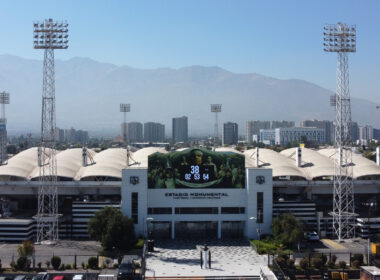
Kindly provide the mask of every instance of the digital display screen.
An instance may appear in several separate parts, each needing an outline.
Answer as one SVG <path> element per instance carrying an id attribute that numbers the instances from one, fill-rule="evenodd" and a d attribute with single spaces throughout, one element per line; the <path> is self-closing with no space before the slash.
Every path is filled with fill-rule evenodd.
<path id="1" fill-rule="evenodd" d="M 188 150 L 171 152 L 165 154 L 161 153 L 154 153 L 148 157 L 148 188 L 231 188 L 245 188 L 245 156 L 240 154 L 231 152 L 213 152 L 208 150 L 198 149 L 186 149 Z"/>

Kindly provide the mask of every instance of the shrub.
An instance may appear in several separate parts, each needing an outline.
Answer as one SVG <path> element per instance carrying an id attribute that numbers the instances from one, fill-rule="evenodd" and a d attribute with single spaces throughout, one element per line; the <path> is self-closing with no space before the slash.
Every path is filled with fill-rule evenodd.
<path id="1" fill-rule="evenodd" d="M 286 268 L 286 261 L 285 259 L 281 257 L 277 257 L 275 260 L 280 267 L 281 268 L 283 269 Z"/>
<path id="2" fill-rule="evenodd" d="M 64 271 L 65 269 L 65 265 L 63 262 L 59 267 L 59 268 L 60 271 Z"/>
<path id="3" fill-rule="evenodd" d="M 89 269 L 89 265 L 88 262 L 85 266 L 86 269 Z"/>
<path id="4" fill-rule="evenodd" d="M 135 262 L 135 268 L 141 268 L 141 262 Z"/>
<path id="5" fill-rule="evenodd" d="M 335 265 L 337 258 L 337 256 L 336 255 L 332 255 L 330 261 Z"/>
<path id="6" fill-rule="evenodd" d="M 24 256 L 22 256 L 17 259 L 17 264 L 16 266 L 17 270 L 26 270 L 27 262 L 27 258 Z"/>
<path id="7" fill-rule="evenodd" d="M 65 269 L 71 269 L 72 268 L 70 264 L 66 264 L 65 267 Z"/>
<path id="8" fill-rule="evenodd" d="M 143 238 L 138 238 L 137 243 L 136 241 L 135 247 L 136 249 L 140 249 L 143 248 L 144 240 Z"/>
<path id="9" fill-rule="evenodd" d="M 38 262 L 37 266 L 39 267 L 37 268 L 41 270 L 42 266 L 42 262 Z"/>
<path id="10" fill-rule="evenodd" d="M 339 266 L 341 269 L 345 269 L 347 266 L 345 261 L 341 261 L 339 262 Z"/>
<path id="11" fill-rule="evenodd" d="M 58 270 L 61 264 L 61 258 L 57 256 L 53 256 L 51 259 L 51 265 L 52 265 L 54 270 Z"/>
<path id="12" fill-rule="evenodd" d="M 312 264 L 314 268 L 315 267 L 317 269 L 321 269 L 323 266 L 323 262 L 322 258 L 318 257 L 314 257 L 312 260 Z"/>
<path id="13" fill-rule="evenodd" d="M 74 261 L 72 264 L 72 268 L 75 269 L 77 269 L 76 263 Z"/>
<path id="14" fill-rule="evenodd" d="M 113 268 L 118 268 L 119 267 L 118 263 L 114 263 L 113 266 Z"/>
<path id="15" fill-rule="evenodd" d="M 293 259 L 288 259 L 286 262 L 288 269 L 295 269 L 295 260 Z"/>
<path id="16" fill-rule="evenodd" d="M 320 257 L 322 260 L 322 264 L 323 266 L 326 265 L 327 261 L 327 256 L 322 253 L 320 256 Z"/>
<path id="17" fill-rule="evenodd" d="M 95 257 L 90 257 L 88 260 L 88 264 L 89 268 L 93 269 L 97 269 L 98 267 L 98 259 Z"/>
<path id="18" fill-rule="evenodd" d="M 354 254 L 352 258 L 352 261 L 357 261 L 355 260 L 359 261 L 360 266 L 361 265 L 363 264 L 363 260 L 364 260 L 363 254 Z"/>
<path id="19" fill-rule="evenodd" d="M 81 263 L 82 269 L 85 269 L 85 263 L 83 262 Z"/>
<path id="20" fill-rule="evenodd" d="M 10 265 L 13 271 L 16 271 L 17 270 L 17 266 L 15 262 L 13 261 L 11 261 Z"/>
<path id="21" fill-rule="evenodd" d="M 278 257 L 283 258 L 285 261 L 289 259 L 289 254 L 288 254 L 283 251 L 279 251 L 278 253 Z"/>
<path id="22" fill-rule="evenodd" d="M 334 268 L 335 267 L 335 263 L 333 262 L 331 261 L 333 260 L 329 260 L 327 264 L 328 267 L 330 268 Z"/>
<path id="23" fill-rule="evenodd" d="M 300 267 L 304 270 L 308 268 L 309 264 L 309 263 L 308 259 L 304 258 L 302 258 L 299 263 Z"/>
<path id="24" fill-rule="evenodd" d="M 352 267 L 356 268 L 356 269 L 360 268 L 361 264 L 359 260 L 354 260 L 352 263 Z"/>
<path id="25" fill-rule="evenodd" d="M 50 269 L 50 262 L 48 259 L 45 263 L 47 267 L 47 269 Z"/>

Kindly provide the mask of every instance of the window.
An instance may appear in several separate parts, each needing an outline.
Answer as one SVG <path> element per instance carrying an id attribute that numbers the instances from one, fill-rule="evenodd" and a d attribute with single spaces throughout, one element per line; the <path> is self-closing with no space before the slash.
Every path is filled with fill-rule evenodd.
<path id="1" fill-rule="evenodd" d="M 245 208 L 243 207 L 222 207 L 221 210 L 221 214 L 245 214 Z"/>
<path id="2" fill-rule="evenodd" d="M 138 194 L 137 192 L 133 192 L 131 195 L 131 208 L 132 218 L 134 222 L 134 224 L 138 224 Z"/>
<path id="3" fill-rule="evenodd" d="M 218 208 L 216 207 L 184 207 L 180 208 L 175 208 L 175 214 L 218 214 Z"/>
<path id="4" fill-rule="evenodd" d="M 263 192 L 257 192 L 257 223 L 263 223 Z"/>
<path id="5" fill-rule="evenodd" d="M 162 208 L 148 208 L 148 214 L 172 214 L 172 208 L 168 207 L 169 208 L 164 208 L 160 207 Z"/>

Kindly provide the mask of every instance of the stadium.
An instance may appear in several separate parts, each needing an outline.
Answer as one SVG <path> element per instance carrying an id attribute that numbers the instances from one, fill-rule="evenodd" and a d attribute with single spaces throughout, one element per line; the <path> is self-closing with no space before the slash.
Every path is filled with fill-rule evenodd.
<path id="1" fill-rule="evenodd" d="M 169 154 L 164 148 L 150 147 L 139 149 L 131 148 L 127 168 L 127 150 L 122 148 L 112 148 L 97 152 L 90 149 L 75 148 L 57 152 L 57 180 L 60 218 L 59 223 L 59 238 L 88 238 L 87 229 L 88 220 L 100 209 L 106 206 L 119 207 L 125 215 L 134 219 L 136 232 L 141 235 L 146 235 L 150 232 L 157 237 L 168 238 L 183 237 L 185 231 L 195 235 L 219 238 L 244 236 L 255 238 L 260 234 L 269 234 L 272 218 L 282 213 L 290 212 L 303 221 L 305 230 L 315 230 L 322 236 L 332 236 L 332 219 L 328 212 L 332 211 L 334 163 L 336 156 L 336 149 L 330 148 L 316 150 L 305 148 L 291 148 L 278 152 L 264 148 L 247 150 L 240 152 L 232 148 L 216 148 L 216 154 L 234 154 L 244 158 L 245 179 L 243 186 L 231 187 L 218 180 L 218 185 L 202 187 L 170 186 L 156 188 L 149 186 L 149 156 L 156 154 Z M 36 213 L 39 181 L 38 148 L 34 147 L 23 151 L 11 157 L 5 165 L 0 166 L 0 201 L 1 205 L 0 234 L 0 241 L 12 240 L 17 241 L 35 237 L 36 223 L 33 217 Z M 356 225 L 356 235 L 363 237 L 378 233 L 380 222 L 378 207 L 380 180 L 380 169 L 379 164 L 365 158 L 360 153 L 352 152 L 352 162 L 355 199 Z M 188 149 L 181 149 L 170 153 L 182 153 Z M 213 153 L 202 149 L 206 162 L 206 153 Z"/>

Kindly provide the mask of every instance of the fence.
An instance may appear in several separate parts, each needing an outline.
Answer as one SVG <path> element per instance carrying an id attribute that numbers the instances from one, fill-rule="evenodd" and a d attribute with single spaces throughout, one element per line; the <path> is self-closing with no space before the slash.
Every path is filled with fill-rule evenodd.
<path id="1" fill-rule="evenodd" d="M 86 264 L 88 263 L 88 259 L 95 256 L 98 260 L 99 267 L 102 268 L 104 263 L 106 267 L 113 268 L 114 263 L 118 263 L 118 256 L 110 258 L 92 254 L 84 255 L 64 255 L 60 254 L 59 256 L 61 259 L 61 264 L 69 265 L 72 267 L 82 268 L 86 269 Z M 42 268 L 47 268 L 47 262 L 51 262 L 51 258 L 55 255 L 53 251 L 52 254 L 46 255 L 48 254 L 42 255 L 36 255 L 32 256 L 31 261 L 31 268 L 37 268 L 40 262 Z M 0 255 L 0 258 L 3 268 L 11 268 L 11 262 L 17 262 L 18 255 L 5 256 L 7 255 Z M 107 264 L 106 259 L 112 260 Z M 51 265 L 50 266 L 51 269 Z"/>
<path id="2" fill-rule="evenodd" d="M 275 256 L 272 256 L 271 261 L 272 259 L 271 266 L 273 272 L 279 280 L 289 279 L 293 280 L 308 279 L 332 279 L 332 272 L 344 273 L 348 273 L 348 279 L 360 279 L 360 269 L 331 269 L 329 270 L 325 268 L 316 270 L 311 267 L 303 270 L 289 269 L 283 270 L 280 265 L 276 261 Z M 320 256 L 322 253 L 308 254 L 307 258 L 311 259 L 315 256 Z M 348 255 L 350 258 L 352 254 L 349 253 Z"/>

